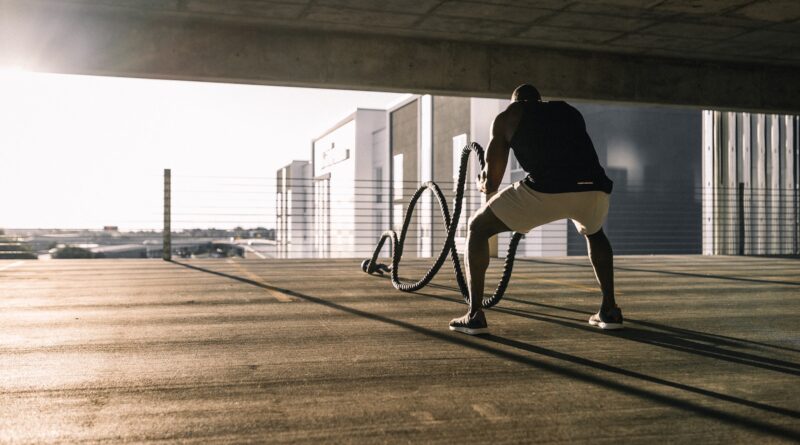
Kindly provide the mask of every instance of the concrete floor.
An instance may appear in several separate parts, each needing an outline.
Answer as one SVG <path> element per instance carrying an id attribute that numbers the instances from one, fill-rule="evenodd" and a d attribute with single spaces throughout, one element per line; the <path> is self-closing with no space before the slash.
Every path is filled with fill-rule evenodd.
<path id="1" fill-rule="evenodd" d="M 492 335 L 473 338 L 446 330 L 448 320 L 465 312 L 447 264 L 431 286 L 414 295 L 394 290 L 386 279 L 362 274 L 356 261 L 189 260 L 181 264 L 150 260 L 0 261 L 0 442 L 133 442 L 519 443 L 542 442 L 641 443 L 800 442 L 800 261 L 795 259 L 679 256 L 617 257 L 618 300 L 627 317 L 627 330 L 612 334 L 589 327 L 585 321 L 600 301 L 585 257 L 518 261 L 507 298 L 488 314 Z M 416 277 L 428 263 L 410 261 L 400 272 Z M 489 281 L 497 280 L 500 263 L 493 263 Z"/>

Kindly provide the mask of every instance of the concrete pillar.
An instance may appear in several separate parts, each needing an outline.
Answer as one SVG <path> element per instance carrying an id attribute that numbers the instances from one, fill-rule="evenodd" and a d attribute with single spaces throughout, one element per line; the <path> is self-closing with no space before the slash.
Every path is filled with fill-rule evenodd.
<path id="1" fill-rule="evenodd" d="M 171 253 L 172 248 L 171 241 L 171 169 L 164 169 L 163 209 L 163 227 L 162 234 L 163 238 L 162 249 L 162 258 L 166 261 L 171 261 L 172 258 Z"/>
<path id="2" fill-rule="evenodd" d="M 702 111 L 702 223 L 702 253 L 705 255 L 711 255 L 715 254 L 714 247 L 714 224 L 715 220 L 714 213 L 716 196 L 715 191 L 714 167 L 715 163 L 714 140 L 714 127 L 715 121 L 714 116 L 715 112 L 707 110 Z"/>
<path id="3" fill-rule="evenodd" d="M 419 119 L 418 166 L 419 185 L 433 180 L 434 159 L 433 154 L 433 98 L 429 95 L 422 95 L 419 101 Z M 439 252 L 434 252 L 433 242 L 434 220 L 433 212 L 434 210 L 432 192 L 425 192 L 416 207 L 418 222 L 418 247 L 417 251 L 419 257 L 430 257 Z"/>

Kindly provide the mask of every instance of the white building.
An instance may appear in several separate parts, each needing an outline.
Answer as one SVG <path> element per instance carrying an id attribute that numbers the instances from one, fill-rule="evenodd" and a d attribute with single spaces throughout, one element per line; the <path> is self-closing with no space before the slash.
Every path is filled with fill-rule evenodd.
<path id="1" fill-rule="evenodd" d="M 278 170 L 276 176 L 276 241 L 277 257 L 282 258 L 306 258 L 311 256 L 313 243 L 310 234 L 310 226 L 313 210 L 310 205 L 311 181 L 311 164 L 307 161 L 295 161 Z"/>
<path id="2" fill-rule="evenodd" d="M 358 109 L 317 138 L 312 141 L 313 214 L 312 233 L 314 254 L 319 257 L 366 257 L 370 255 L 380 235 L 389 225 L 388 156 L 386 122 L 386 112 L 382 110 Z"/>

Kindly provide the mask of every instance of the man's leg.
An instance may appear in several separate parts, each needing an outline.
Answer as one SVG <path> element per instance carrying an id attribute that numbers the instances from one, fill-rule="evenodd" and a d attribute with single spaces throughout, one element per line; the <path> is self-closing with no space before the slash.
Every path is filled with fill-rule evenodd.
<path id="1" fill-rule="evenodd" d="M 467 241 L 467 251 L 466 259 L 467 277 L 470 296 L 469 303 L 469 310 L 465 316 L 451 320 L 449 329 L 473 335 L 486 332 L 487 326 L 484 313 L 481 308 L 483 297 L 485 278 L 485 274 L 489 264 L 489 238 L 498 233 L 511 230 L 485 205 L 477 213 L 469 222 Z"/>
<path id="2" fill-rule="evenodd" d="M 590 259 L 595 273 L 596 278 L 600 286 L 603 298 L 601 308 L 606 311 L 616 306 L 614 291 L 613 260 L 613 252 L 610 242 L 601 228 L 599 231 L 594 234 L 586 236 Z"/>
<path id="3" fill-rule="evenodd" d="M 596 314 L 590 317 L 589 323 L 604 329 L 621 329 L 623 325 L 623 319 L 621 310 L 616 305 L 614 291 L 613 260 L 613 252 L 610 242 L 601 228 L 599 231 L 591 235 L 587 235 L 587 244 L 591 261 L 596 277 L 601 289 L 603 299 L 602 300 L 600 311 Z"/>
<path id="4" fill-rule="evenodd" d="M 470 295 L 469 313 L 474 314 L 481 310 L 485 284 L 485 274 L 490 261 L 489 248 L 489 239 L 496 234 L 511 230 L 485 205 L 476 214 L 470 221 L 468 229 L 466 264 L 468 284 Z"/>

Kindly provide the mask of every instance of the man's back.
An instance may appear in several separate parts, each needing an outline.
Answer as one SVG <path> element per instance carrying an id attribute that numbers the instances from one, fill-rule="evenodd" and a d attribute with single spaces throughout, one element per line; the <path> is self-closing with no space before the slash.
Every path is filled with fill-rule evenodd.
<path id="1" fill-rule="evenodd" d="M 612 185 L 599 162 L 595 149 L 587 132 L 583 118 L 577 109 L 562 101 L 542 102 L 522 102 L 516 109 L 509 109 L 511 121 L 519 121 L 510 141 L 510 145 L 523 169 L 529 173 L 529 185 L 540 192 L 554 193 L 597 190 L 610 193 Z"/>

